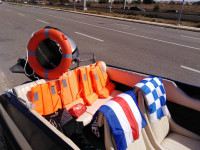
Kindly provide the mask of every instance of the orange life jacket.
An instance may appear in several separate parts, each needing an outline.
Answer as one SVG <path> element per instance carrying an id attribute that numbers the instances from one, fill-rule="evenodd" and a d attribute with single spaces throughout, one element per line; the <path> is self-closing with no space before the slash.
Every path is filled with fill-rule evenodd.
<path id="1" fill-rule="evenodd" d="M 58 109 L 62 109 L 62 105 L 60 95 L 60 86 L 59 81 L 49 81 L 51 82 L 46 82 L 48 83 L 51 94 L 52 99 L 53 111 L 54 112 L 58 110 Z M 43 101 L 45 101 L 44 98 Z M 45 107 L 47 106 L 45 105 L 44 105 Z"/>
<path id="2" fill-rule="evenodd" d="M 37 85 L 31 88 L 30 98 L 30 101 L 35 104 L 36 104 L 36 107 L 33 109 L 41 115 L 44 115 L 43 108 L 43 102 L 42 93 L 40 85 Z"/>
<path id="3" fill-rule="evenodd" d="M 69 76 L 70 72 L 66 72 L 63 76 L 60 77 L 61 93 L 61 97 L 63 106 L 64 108 L 65 106 L 73 101 L 73 97 L 72 96 L 70 87 L 69 82 Z"/>
<path id="4" fill-rule="evenodd" d="M 105 86 L 110 82 L 108 75 L 106 71 L 106 67 L 105 69 L 106 66 L 104 67 L 101 61 L 100 61 L 96 63 L 96 67 L 100 67 L 99 68 L 101 71 L 102 75 L 103 79 L 102 77 L 103 83 Z"/>
<path id="5" fill-rule="evenodd" d="M 95 93 L 94 93 L 91 80 L 91 72 L 90 67 L 82 67 L 78 70 L 80 70 L 80 82 L 82 89 L 82 93 L 84 98 L 89 105 L 91 105 L 97 98 L 98 100 L 98 95 Z"/>
<path id="6" fill-rule="evenodd" d="M 36 106 L 34 110 L 38 112 L 41 115 L 48 115 L 57 111 L 57 110 L 62 108 L 62 105 L 59 93 L 60 91 L 60 86 L 58 81 L 51 81 L 46 83 L 37 85 L 36 86 L 31 88 L 31 102 L 35 103 L 36 105 Z"/>
<path id="7" fill-rule="evenodd" d="M 115 88 L 115 84 L 114 84 L 111 82 L 110 81 L 106 71 L 104 67 L 101 62 L 97 62 L 95 67 L 92 67 L 91 71 L 92 75 L 93 82 L 95 91 L 99 97 L 100 98 L 107 98 L 112 92 Z"/>
<path id="8" fill-rule="evenodd" d="M 79 99 L 81 96 L 81 90 L 82 90 L 79 83 L 79 70 L 75 69 L 76 70 L 71 71 L 69 75 L 69 81 L 71 92 L 73 99 L 73 101 Z"/>
<path id="9" fill-rule="evenodd" d="M 42 96 L 43 106 L 42 104 L 43 108 L 43 115 L 47 115 L 53 113 L 54 111 L 52 101 L 51 93 L 49 89 L 49 85 L 46 83 L 40 85 L 40 87 L 42 92 Z M 37 103 L 36 106 L 37 108 Z"/>
<path id="10" fill-rule="evenodd" d="M 68 72 L 67 72 L 61 77 L 60 78 L 61 94 L 61 96 L 63 107 L 66 107 L 67 109 L 72 106 L 68 104 L 74 104 L 75 106 L 76 102 L 84 104 L 84 102 L 82 98 L 81 97 L 81 90 L 82 92 L 79 80 L 79 70 L 75 69 L 75 70 Z"/>

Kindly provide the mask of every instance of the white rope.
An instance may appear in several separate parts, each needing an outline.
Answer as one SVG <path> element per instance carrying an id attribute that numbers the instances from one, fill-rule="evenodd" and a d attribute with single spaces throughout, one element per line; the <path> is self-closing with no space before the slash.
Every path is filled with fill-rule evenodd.
<path id="1" fill-rule="evenodd" d="M 32 74 L 29 75 L 26 71 L 26 67 L 28 62 L 28 49 L 26 48 L 26 49 L 27 55 L 26 64 L 25 62 L 24 69 L 25 75 L 29 77 L 33 75 L 33 77 L 37 79 L 38 81 L 39 79 L 36 75 L 35 77 L 34 69 L 32 73 Z M 34 31 L 31 36 L 31 38 L 32 38 L 37 31 Z M 26 46 L 27 45 L 26 47 L 29 46 L 28 45 L 29 41 L 28 39 Z"/>

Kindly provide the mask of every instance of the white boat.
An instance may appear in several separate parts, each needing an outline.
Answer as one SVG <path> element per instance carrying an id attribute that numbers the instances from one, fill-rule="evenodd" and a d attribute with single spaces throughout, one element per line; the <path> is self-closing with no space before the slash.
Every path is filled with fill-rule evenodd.
<path id="1" fill-rule="evenodd" d="M 5 144 L 5 149 L 22 149 L 26 150 L 33 149 L 39 150 L 62 149 L 123 149 L 138 150 L 169 149 L 173 150 L 178 149 L 184 150 L 189 149 L 198 150 L 200 146 L 200 87 L 165 78 L 162 78 L 162 80 L 166 95 L 166 103 L 169 113 L 151 122 L 151 115 L 146 97 L 142 88 L 139 88 L 138 83 L 153 75 L 151 75 L 106 64 L 102 61 L 97 63 L 93 54 L 91 59 L 82 61 L 75 45 L 72 51 L 73 61 L 78 65 L 67 71 L 68 76 L 64 76 L 57 79 L 44 79 L 40 76 L 32 73 L 29 77 L 34 81 L 17 86 L 1 95 L 0 100 L 0 122 L 2 126 Z M 146 122 L 146 126 L 142 129 L 138 123 L 137 129 L 138 137 L 133 133 L 133 128 L 135 128 L 125 110 L 120 114 L 121 108 L 116 107 L 113 111 L 119 114 L 120 118 L 124 113 L 128 120 L 119 121 L 124 131 L 120 129 L 114 132 L 114 127 L 111 127 L 112 117 L 110 121 L 99 109 L 104 105 L 111 101 L 115 101 L 115 98 L 126 91 L 133 91 L 137 97 L 138 109 L 142 114 Z M 46 113 L 48 106 L 43 104 L 47 101 L 44 97 L 41 104 L 31 99 L 35 98 L 31 93 L 34 87 L 44 85 L 53 82 L 58 82 L 60 87 L 64 77 L 67 81 L 73 98 L 71 102 L 64 103 L 63 96 L 68 100 L 68 95 L 62 89 L 58 93 L 61 106 L 50 114 Z M 97 67 L 99 63 L 102 65 L 99 70 L 106 74 L 109 81 L 104 83 L 94 81 L 96 77 L 91 75 L 86 77 L 80 73 L 82 70 L 87 72 L 86 68 Z M 81 103 L 87 108 L 78 118 L 68 116 L 63 120 L 63 116 L 69 115 L 70 108 Z M 99 97 L 89 102 L 85 93 L 84 80 L 92 90 L 89 94 L 94 93 Z M 25 63 L 26 59 L 19 59 L 18 65 L 24 66 L 26 64 L 25 70 L 26 73 L 32 72 L 31 67 Z M 101 92 L 97 91 L 94 85 L 98 86 L 109 91 L 109 95 L 102 98 Z M 45 67 L 50 65 L 46 63 L 39 53 L 38 57 L 41 65 Z M 125 147 L 122 139 L 117 141 L 118 136 L 115 132 L 125 135 Z M 108 82 L 114 84 L 115 88 L 110 91 L 107 89 Z M 132 103 L 130 107 L 137 122 L 137 116 L 134 112 L 137 107 L 133 108 Z M 79 94 L 78 98 L 73 97 L 73 92 Z M 89 64 L 81 66 L 81 63 L 88 61 Z M 73 76 L 75 70 L 79 73 L 75 74 L 77 82 Z M 54 68 L 47 68 L 50 70 L 59 66 L 59 62 Z M 42 107 L 42 112 L 39 111 L 38 107 Z M 44 95 L 49 97 L 48 93 L 42 93 Z M 128 104 L 131 101 L 124 99 Z M 99 80 L 101 75 L 97 73 Z M 62 60 L 55 59 L 53 62 Z M 71 85 L 75 84 L 76 89 Z M 69 43 L 73 45 L 73 40 Z M 88 71 L 91 73 L 92 68 Z M 57 44 L 57 47 L 61 46 Z M 67 38 L 69 37 L 64 34 Z"/>

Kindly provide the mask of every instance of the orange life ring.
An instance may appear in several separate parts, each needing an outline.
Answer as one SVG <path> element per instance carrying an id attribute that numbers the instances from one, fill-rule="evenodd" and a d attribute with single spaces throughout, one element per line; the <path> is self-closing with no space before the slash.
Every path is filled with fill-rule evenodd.
<path id="1" fill-rule="evenodd" d="M 27 48 L 28 52 L 28 61 L 31 67 L 34 71 L 35 73 L 44 78 L 52 79 L 56 79 L 60 76 L 65 72 L 66 72 L 70 65 L 72 60 L 72 52 L 70 44 L 67 38 L 64 34 L 59 31 L 55 29 L 50 28 L 46 28 L 39 31 L 34 34 L 29 41 Z M 62 50 L 62 59 L 60 63 L 56 68 L 52 69 L 47 69 L 43 67 L 42 67 L 37 58 L 36 54 L 37 48 L 40 42 L 41 42 L 46 39 L 50 39 L 56 41 L 60 46 Z"/>

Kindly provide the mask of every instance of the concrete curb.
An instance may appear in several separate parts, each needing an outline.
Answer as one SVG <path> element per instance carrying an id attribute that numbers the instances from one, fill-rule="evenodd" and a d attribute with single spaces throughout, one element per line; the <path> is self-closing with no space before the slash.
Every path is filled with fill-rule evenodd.
<path id="1" fill-rule="evenodd" d="M 200 32 L 200 28 L 190 27 L 188 26 L 174 25 L 162 23 L 159 23 L 147 21 L 138 20 L 132 19 L 122 18 L 110 16 L 102 15 L 95 14 L 82 12 L 70 11 L 72 10 L 59 9 L 55 8 L 43 7 L 31 5 L 22 5 L 24 6 L 35 7 L 39 7 L 45 9 L 50 9 L 59 11 L 63 11 L 73 13 L 85 15 L 94 16 L 104 18 L 119 20 L 124 21 L 133 22 L 143 24 L 145 24 L 157 26 L 168 28 L 183 30 L 189 31 Z M 9 4 L 11 4 L 10 2 Z M 17 5 L 16 3 L 15 5 Z"/>

